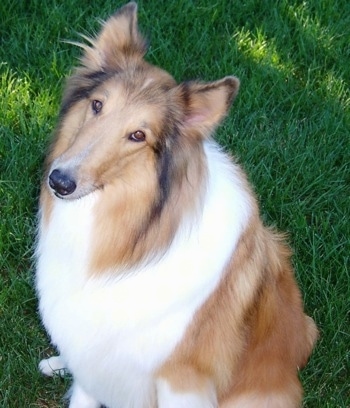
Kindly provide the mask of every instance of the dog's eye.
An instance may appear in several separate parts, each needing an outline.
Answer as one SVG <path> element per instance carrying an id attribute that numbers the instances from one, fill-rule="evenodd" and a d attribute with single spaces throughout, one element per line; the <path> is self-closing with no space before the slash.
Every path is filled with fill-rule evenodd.
<path id="1" fill-rule="evenodd" d="M 137 130 L 137 131 L 130 134 L 128 139 L 135 142 L 141 142 L 145 141 L 146 137 L 144 132 L 139 130 Z"/>
<path id="2" fill-rule="evenodd" d="M 102 110 L 103 104 L 100 100 L 93 100 L 92 103 L 92 109 L 95 114 L 97 114 Z"/>

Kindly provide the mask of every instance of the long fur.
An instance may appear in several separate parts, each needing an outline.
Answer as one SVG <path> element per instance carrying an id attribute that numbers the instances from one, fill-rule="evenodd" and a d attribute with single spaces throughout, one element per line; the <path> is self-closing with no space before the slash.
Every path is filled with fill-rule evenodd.
<path id="1" fill-rule="evenodd" d="M 312 319 L 306 316 L 290 262 L 290 253 L 281 236 L 262 225 L 254 195 L 240 167 L 220 149 L 210 136 L 226 114 L 238 91 L 240 81 L 232 76 L 211 83 L 191 82 L 177 84 L 169 74 L 143 60 L 148 46 L 137 27 L 136 3 L 128 3 L 104 24 L 99 36 L 85 46 L 81 64 L 68 81 L 62 102 L 57 130 L 47 157 L 40 201 L 36 283 L 42 320 L 60 356 L 42 360 L 39 367 L 44 374 L 51 375 L 67 370 L 73 375 L 70 408 L 91 408 L 103 405 L 109 408 L 223 408 L 244 407 L 295 408 L 301 405 L 302 391 L 297 372 L 307 361 L 317 337 L 317 329 Z"/>

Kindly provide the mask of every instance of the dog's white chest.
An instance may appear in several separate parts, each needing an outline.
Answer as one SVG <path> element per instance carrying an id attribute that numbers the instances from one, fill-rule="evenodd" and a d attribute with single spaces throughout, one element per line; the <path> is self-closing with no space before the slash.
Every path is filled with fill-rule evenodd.
<path id="1" fill-rule="evenodd" d="M 54 209 L 49 229 L 40 237 L 38 252 L 37 284 L 40 300 L 40 308 L 43 321 L 68 368 L 77 380 L 110 407 L 143 406 L 154 399 L 154 388 L 153 373 L 167 358 L 181 339 L 195 311 L 209 294 L 220 278 L 218 274 L 201 271 L 193 252 L 197 247 L 192 240 L 178 243 L 160 262 L 112 279 L 111 274 L 98 278 L 87 277 L 92 230 L 92 217 L 93 203 L 79 204 L 59 202 Z M 178 259 L 178 253 L 182 253 L 182 260 Z M 198 280 L 200 271 L 205 274 Z"/>
<path id="2" fill-rule="evenodd" d="M 99 193 L 78 201 L 70 202 L 56 201 L 48 228 L 41 230 L 38 246 L 37 286 L 40 300 L 40 309 L 43 321 L 62 357 L 78 382 L 109 407 L 144 406 L 141 400 L 150 405 L 154 397 L 154 372 L 169 356 L 182 338 L 195 313 L 215 289 L 222 276 L 222 272 L 232 253 L 249 216 L 249 201 L 238 183 L 216 180 L 216 172 L 228 170 L 214 168 L 212 188 L 209 182 L 207 198 L 204 206 L 202 218 L 190 228 L 182 227 L 168 251 L 158 262 L 127 272 L 124 276 L 112 271 L 100 277 L 89 277 L 89 256 L 93 242 L 94 203 L 99 199 Z"/>

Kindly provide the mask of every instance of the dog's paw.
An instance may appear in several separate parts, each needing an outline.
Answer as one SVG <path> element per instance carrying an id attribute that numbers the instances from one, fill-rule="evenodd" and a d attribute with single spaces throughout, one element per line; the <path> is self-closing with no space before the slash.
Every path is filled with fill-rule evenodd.
<path id="1" fill-rule="evenodd" d="M 59 356 L 54 356 L 47 359 L 44 359 L 40 361 L 39 365 L 39 369 L 41 373 L 47 376 L 51 376 L 57 375 L 63 377 L 67 372 L 67 370 L 62 360 Z"/>

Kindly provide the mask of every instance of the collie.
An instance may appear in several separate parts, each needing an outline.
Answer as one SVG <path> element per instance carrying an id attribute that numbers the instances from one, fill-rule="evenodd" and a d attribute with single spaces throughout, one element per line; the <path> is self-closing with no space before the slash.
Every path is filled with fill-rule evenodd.
<path id="1" fill-rule="evenodd" d="M 80 64 L 69 80 L 62 101 L 58 127 L 46 161 L 46 169 L 41 191 L 38 234 L 36 284 L 42 321 L 61 356 L 41 360 L 40 369 L 46 376 L 68 370 L 73 378 L 70 399 L 70 408 L 94 408 L 103 405 L 109 408 L 211 408 L 247 407 L 292 408 L 300 406 L 303 395 L 297 372 L 307 361 L 317 337 L 317 329 L 312 319 L 304 314 L 301 297 L 290 263 L 290 252 L 280 236 L 262 225 L 255 197 L 241 169 L 211 139 L 212 134 L 227 112 L 238 91 L 239 81 L 233 75 L 211 83 L 193 82 L 177 84 L 170 74 L 144 61 L 146 42 L 138 30 L 135 2 L 123 7 L 104 24 L 101 33 L 87 45 L 80 44 L 85 51 Z"/>

